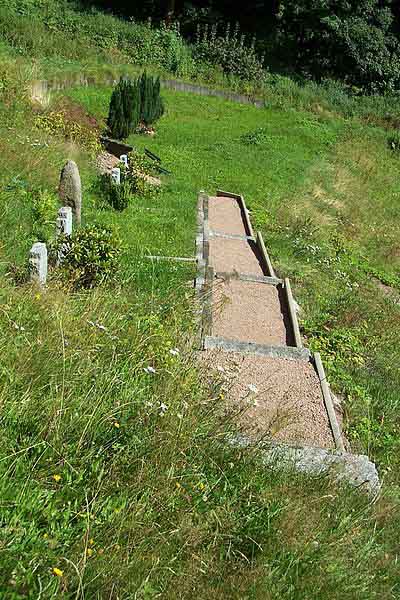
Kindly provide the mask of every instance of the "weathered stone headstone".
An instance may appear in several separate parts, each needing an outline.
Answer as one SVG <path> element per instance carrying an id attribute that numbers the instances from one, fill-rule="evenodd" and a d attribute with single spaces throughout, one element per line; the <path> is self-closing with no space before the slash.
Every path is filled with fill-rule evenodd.
<path id="1" fill-rule="evenodd" d="M 124 154 L 120 156 L 120 162 L 124 164 L 127 169 L 128 167 L 128 156 L 125 154 Z"/>
<path id="2" fill-rule="evenodd" d="M 115 167 L 116 168 L 113 168 L 111 172 L 111 176 L 115 183 L 118 185 L 121 183 L 121 172 L 119 168 Z"/>
<path id="3" fill-rule="evenodd" d="M 45 285 L 47 279 L 48 263 L 47 248 L 45 243 L 39 242 L 35 242 L 30 251 L 29 260 L 31 272 L 31 280 L 37 282 L 41 285 Z"/>
<path id="4" fill-rule="evenodd" d="M 68 206 L 59 209 L 58 214 L 57 221 L 56 226 L 57 224 L 57 234 L 72 235 L 72 208 Z"/>
<path id="5" fill-rule="evenodd" d="M 81 210 L 82 200 L 81 181 L 78 168 L 75 162 L 71 160 L 68 160 L 61 172 L 59 188 L 59 193 L 62 203 L 66 206 L 70 206 L 75 214 L 76 221 L 79 225 L 81 222 Z"/>

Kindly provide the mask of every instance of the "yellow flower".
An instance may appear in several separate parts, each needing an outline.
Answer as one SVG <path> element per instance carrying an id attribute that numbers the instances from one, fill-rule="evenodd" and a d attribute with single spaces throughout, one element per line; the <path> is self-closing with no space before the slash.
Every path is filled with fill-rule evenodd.
<path id="1" fill-rule="evenodd" d="M 203 482 L 201 482 L 198 484 L 198 488 L 201 490 L 204 490 L 205 488 L 205 486 Z"/>
<path id="2" fill-rule="evenodd" d="M 58 483 L 61 479 L 61 475 L 57 474 L 55 474 L 52 476 L 54 480 Z"/>
<path id="3" fill-rule="evenodd" d="M 41 294 L 37 293 L 35 296 L 35 299 L 38 300 L 41 298 Z"/>
<path id="4" fill-rule="evenodd" d="M 114 423 L 114 427 L 119 428 L 120 428 L 120 426 L 119 422 L 115 421 Z"/>
<path id="5" fill-rule="evenodd" d="M 93 549 L 89 548 L 87 550 L 87 554 L 89 557 L 92 556 L 93 552 Z"/>
<path id="6" fill-rule="evenodd" d="M 52 571 L 54 575 L 56 575 L 58 577 L 62 577 L 64 573 L 63 571 L 56 567 L 54 567 Z"/>
<path id="7" fill-rule="evenodd" d="M 90 540 L 89 538 L 89 543 L 90 545 L 94 545 L 94 543 L 95 543 L 93 538 L 91 538 Z"/>

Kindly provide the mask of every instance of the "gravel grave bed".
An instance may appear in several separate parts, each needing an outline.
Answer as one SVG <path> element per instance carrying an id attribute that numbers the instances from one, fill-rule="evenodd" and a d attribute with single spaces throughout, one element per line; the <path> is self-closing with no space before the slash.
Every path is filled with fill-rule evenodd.
<path id="1" fill-rule="evenodd" d="M 293 336 L 288 313 L 285 304 L 282 291 L 275 286 L 261 283 L 243 281 L 232 278 L 228 280 L 215 279 L 213 283 L 212 304 L 213 321 L 211 335 L 237 341 L 242 341 L 275 346 L 281 346 L 294 345 Z"/>
<path id="2" fill-rule="evenodd" d="M 235 235 L 247 235 L 246 229 L 242 217 L 241 207 L 236 199 L 225 197 L 209 197 L 209 210 L 208 212 L 209 226 L 211 230 L 220 233 Z"/>
<path id="3" fill-rule="evenodd" d="M 202 361 L 206 369 L 206 376 L 213 391 L 226 405 L 226 416 L 238 424 L 241 431 L 255 440 L 264 437 L 291 444 L 299 444 L 331 449 L 335 447 L 318 377 L 312 364 L 308 362 L 280 359 L 237 353 L 229 353 L 219 350 L 202 351 Z"/>
<path id="4" fill-rule="evenodd" d="M 243 240 L 220 238 L 211 238 L 209 241 L 209 264 L 213 267 L 215 272 L 232 272 L 261 275 L 267 275 L 262 266 L 261 258 L 254 243 Z"/>

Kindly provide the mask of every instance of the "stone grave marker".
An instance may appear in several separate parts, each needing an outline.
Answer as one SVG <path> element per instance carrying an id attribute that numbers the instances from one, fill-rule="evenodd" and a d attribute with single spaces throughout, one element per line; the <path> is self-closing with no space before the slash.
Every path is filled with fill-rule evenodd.
<path id="1" fill-rule="evenodd" d="M 81 187 L 81 181 L 78 168 L 75 162 L 71 160 L 68 160 L 61 172 L 59 188 L 59 193 L 62 203 L 66 206 L 70 206 L 74 212 L 77 224 L 81 223 L 82 192 Z"/>
<path id="2" fill-rule="evenodd" d="M 47 248 L 45 243 L 41 242 L 35 242 L 30 251 L 29 260 L 31 271 L 31 280 L 35 281 L 41 285 L 45 286 L 47 279 L 48 265 L 48 261 Z"/>

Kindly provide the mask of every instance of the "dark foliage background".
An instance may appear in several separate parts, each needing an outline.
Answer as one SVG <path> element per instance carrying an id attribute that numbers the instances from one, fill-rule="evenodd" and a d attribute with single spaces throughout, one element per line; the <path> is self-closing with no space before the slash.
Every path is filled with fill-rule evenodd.
<path id="1" fill-rule="evenodd" d="M 327 78 L 341 79 L 350 85 L 369 93 L 385 93 L 400 90 L 400 0 L 280 0 L 262 1 L 252 0 L 234 4 L 228 0 L 194 0 L 187 2 L 180 0 L 145 0 L 141 3 L 124 0 L 83 0 L 88 9 L 95 6 L 111 11 L 128 19 L 174 22 L 179 20 L 181 31 L 185 38 L 194 41 L 198 25 L 226 27 L 227 23 L 239 23 L 241 33 L 257 35 L 256 49 L 259 55 L 265 55 L 265 65 L 272 70 L 320 80 Z"/>

